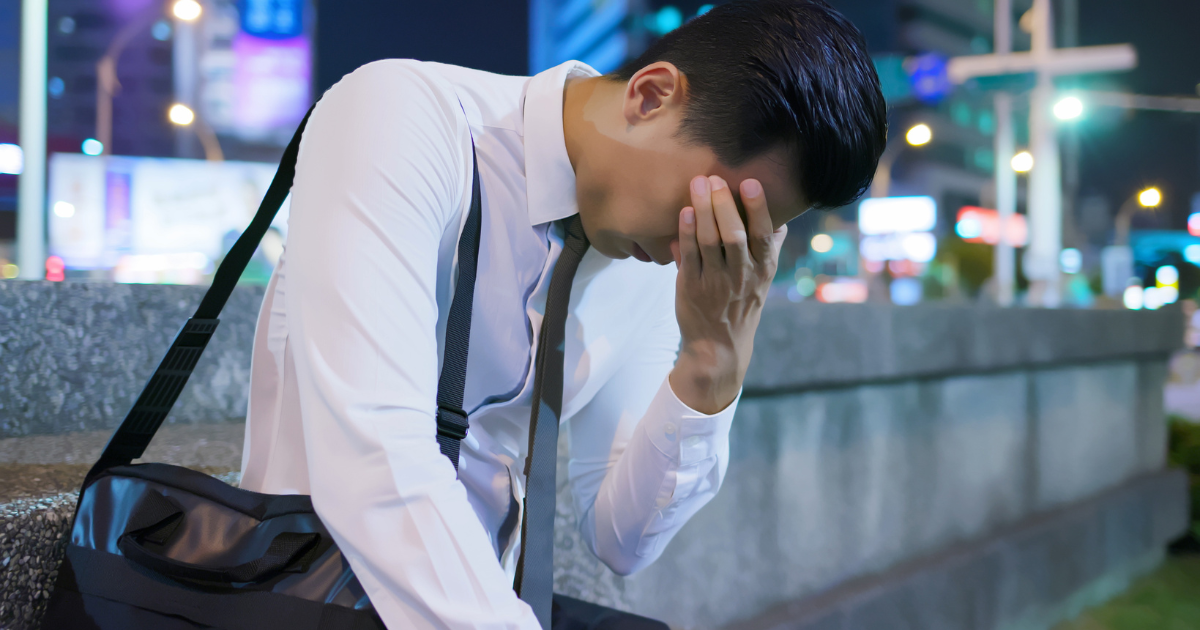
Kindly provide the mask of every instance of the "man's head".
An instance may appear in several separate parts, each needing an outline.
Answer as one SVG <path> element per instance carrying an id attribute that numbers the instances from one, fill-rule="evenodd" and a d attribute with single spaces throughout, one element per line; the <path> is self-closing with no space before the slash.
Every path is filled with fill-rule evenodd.
<path id="1" fill-rule="evenodd" d="M 660 264 L 672 261 L 669 243 L 676 237 L 679 211 L 690 204 L 688 184 L 696 175 L 719 175 L 737 192 L 742 181 L 751 177 L 762 183 L 776 228 L 810 208 L 834 208 L 855 200 L 869 184 L 886 141 L 886 108 L 874 69 L 858 29 L 820 0 L 738 0 L 715 8 L 662 38 L 638 58 L 611 75 L 567 85 L 564 120 L 569 155 L 576 172 L 580 210 L 594 247 L 606 255 L 621 259 L 642 249 Z"/>

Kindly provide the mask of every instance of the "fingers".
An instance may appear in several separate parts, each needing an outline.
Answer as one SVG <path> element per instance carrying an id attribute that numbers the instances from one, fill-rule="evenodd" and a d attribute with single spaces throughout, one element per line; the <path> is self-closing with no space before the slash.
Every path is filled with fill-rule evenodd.
<path id="1" fill-rule="evenodd" d="M 747 179 L 742 181 L 740 185 L 741 199 L 746 212 L 749 235 L 748 238 L 750 255 L 760 264 L 767 262 L 778 250 L 774 246 L 774 230 L 761 183 L 754 179 Z"/>
<path id="2" fill-rule="evenodd" d="M 680 212 L 679 223 L 679 240 L 672 244 L 672 251 L 675 256 L 677 265 L 681 273 L 696 275 L 700 273 L 702 266 L 701 256 L 697 240 L 696 229 L 696 214 L 693 208 L 687 206 Z"/>
<path id="3" fill-rule="evenodd" d="M 709 176 L 713 210 L 720 236 L 720 240 L 724 247 L 724 256 L 726 264 L 731 265 L 737 264 L 742 265 L 750 263 L 749 253 L 747 247 L 747 238 L 746 227 L 739 213 L 731 191 L 728 185 L 720 176 Z"/>
<path id="4" fill-rule="evenodd" d="M 724 265 L 724 255 L 721 248 L 720 236 L 714 213 L 709 178 L 702 176 L 698 176 L 691 181 L 691 195 L 695 212 L 695 221 L 696 239 L 698 244 L 703 266 L 720 267 Z"/>

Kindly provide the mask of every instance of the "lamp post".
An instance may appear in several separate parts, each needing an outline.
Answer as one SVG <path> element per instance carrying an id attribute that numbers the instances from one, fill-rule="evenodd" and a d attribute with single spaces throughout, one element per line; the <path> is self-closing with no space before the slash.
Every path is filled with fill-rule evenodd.
<path id="1" fill-rule="evenodd" d="M 917 147 L 927 145 L 932 139 L 932 129 L 926 123 L 919 123 L 909 128 L 905 135 L 905 144 L 897 143 L 889 144 L 880 158 L 871 187 L 871 197 L 887 197 L 890 189 L 891 173 L 894 162 L 907 146 Z"/>
<path id="2" fill-rule="evenodd" d="M 19 142 L 23 152 L 23 166 L 18 183 L 17 256 L 20 278 L 32 280 L 41 278 L 45 259 L 45 218 L 46 112 L 48 40 L 48 0 L 24 0 L 22 4 L 20 53 Z"/>
<path id="3" fill-rule="evenodd" d="M 223 154 L 217 137 L 213 130 L 198 117 L 193 110 L 182 104 L 175 104 L 168 111 L 168 118 L 173 124 L 184 127 L 190 127 L 196 134 L 204 149 L 207 161 L 219 162 L 223 161 Z"/>
<path id="4" fill-rule="evenodd" d="M 155 22 L 161 15 L 161 6 L 155 3 L 120 30 L 110 44 L 105 54 L 97 64 L 96 138 L 100 143 L 100 154 L 111 154 L 113 107 L 113 97 L 120 88 L 116 72 L 120 55 L 135 36 Z M 195 0 L 177 0 L 172 7 L 172 13 L 178 20 L 193 21 L 199 17 L 202 11 L 201 5 Z"/>

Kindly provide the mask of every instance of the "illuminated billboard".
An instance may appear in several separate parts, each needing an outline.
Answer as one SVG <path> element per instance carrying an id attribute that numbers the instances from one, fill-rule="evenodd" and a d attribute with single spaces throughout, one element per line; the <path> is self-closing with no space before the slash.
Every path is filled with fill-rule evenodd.
<path id="1" fill-rule="evenodd" d="M 78 154 L 54 154 L 49 161 L 49 254 L 60 257 L 68 270 L 108 270 L 117 282 L 172 283 L 191 284 L 204 282 L 214 266 L 253 217 L 276 171 L 276 165 L 263 163 L 112 156 L 95 157 Z M 256 265 L 270 267 L 278 259 L 286 233 L 289 198 L 273 222 L 274 231 L 265 240 Z M 270 271 L 251 268 L 251 275 L 262 276 Z"/>
<path id="2" fill-rule="evenodd" d="M 999 244 L 1001 231 L 999 214 L 997 210 L 964 205 L 958 212 L 955 230 L 957 235 L 965 241 L 970 242 L 978 242 L 994 245 Z M 1028 229 L 1025 215 L 1013 213 L 1009 219 L 1007 229 L 1007 243 L 1014 247 L 1024 247 L 1028 240 Z"/>

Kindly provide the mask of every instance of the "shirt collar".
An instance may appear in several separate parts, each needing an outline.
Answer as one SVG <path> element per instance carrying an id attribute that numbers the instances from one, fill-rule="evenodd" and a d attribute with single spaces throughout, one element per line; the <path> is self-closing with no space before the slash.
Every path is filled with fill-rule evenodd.
<path id="1" fill-rule="evenodd" d="M 576 179 L 566 150 L 563 126 L 563 94 L 565 82 L 572 77 L 592 77 L 601 74 L 580 61 L 568 61 L 531 77 L 526 90 L 523 112 L 526 181 L 528 212 L 532 226 L 568 217 L 578 212 L 576 201 Z"/>

